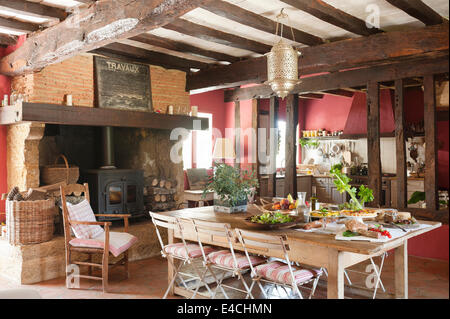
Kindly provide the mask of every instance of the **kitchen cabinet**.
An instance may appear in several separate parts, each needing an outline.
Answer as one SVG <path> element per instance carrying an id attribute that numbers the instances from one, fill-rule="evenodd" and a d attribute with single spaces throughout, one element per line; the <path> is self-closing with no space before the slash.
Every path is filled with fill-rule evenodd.
<path id="1" fill-rule="evenodd" d="M 312 176 L 297 176 L 297 192 L 306 192 L 306 197 L 308 201 L 312 194 Z M 284 197 L 284 177 L 277 177 L 276 184 L 276 197 Z M 260 196 L 264 197 L 268 196 L 268 178 L 262 177 L 259 182 L 260 184 Z"/>
<path id="2" fill-rule="evenodd" d="M 316 196 L 319 200 L 319 202 L 329 203 L 336 204 L 341 204 L 347 201 L 346 193 L 341 194 L 337 189 L 333 182 L 333 179 L 329 177 L 313 177 L 312 184 L 316 191 Z"/>

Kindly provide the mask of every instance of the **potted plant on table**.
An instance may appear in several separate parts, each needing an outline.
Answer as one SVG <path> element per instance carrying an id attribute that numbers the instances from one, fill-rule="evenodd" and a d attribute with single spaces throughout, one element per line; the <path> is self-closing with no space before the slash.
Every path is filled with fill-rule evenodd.
<path id="1" fill-rule="evenodd" d="M 214 211 L 230 213 L 243 212 L 247 211 L 247 204 L 249 196 L 251 196 L 253 191 L 258 185 L 258 180 L 254 177 L 254 173 L 231 166 L 224 163 L 214 163 L 214 174 L 209 179 L 203 194 L 205 196 L 208 191 L 214 191 Z"/>

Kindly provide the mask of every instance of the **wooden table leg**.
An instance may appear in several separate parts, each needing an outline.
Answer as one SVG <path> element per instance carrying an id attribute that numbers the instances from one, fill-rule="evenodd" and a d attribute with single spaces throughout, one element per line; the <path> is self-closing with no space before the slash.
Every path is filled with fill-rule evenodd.
<path id="1" fill-rule="evenodd" d="M 329 299 L 344 299 L 344 277 L 343 256 L 342 252 L 330 248 L 328 251 L 328 263 L 327 272 L 328 270 L 327 297 Z"/>
<path id="2" fill-rule="evenodd" d="M 407 243 L 406 239 L 403 244 L 396 248 L 394 252 L 394 265 L 395 279 L 394 277 L 395 285 L 395 297 L 398 299 L 408 299 L 408 260 Z"/>

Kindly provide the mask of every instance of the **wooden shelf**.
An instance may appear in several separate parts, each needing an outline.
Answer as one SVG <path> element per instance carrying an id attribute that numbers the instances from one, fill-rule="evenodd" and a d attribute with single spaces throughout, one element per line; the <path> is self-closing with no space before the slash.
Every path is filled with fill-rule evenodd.
<path id="1" fill-rule="evenodd" d="M 367 134 L 341 134 L 343 135 L 336 136 L 316 137 L 307 137 L 304 139 L 308 139 L 327 140 L 333 140 L 350 139 L 354 139 L 367 138 Z M 393 132 L 387 132 L 386 133 L 382 133 L 381 132 L 380 137 L 395 137 L 395 133 Z"/>
<path id="2" fill-rule="evenodd" d="M 15 124 L 23 122 L 37 122 L 49 124 L 92 126 L 131 127 L 140 128 L 166 129 L 183 128 L 191 130 L 195 128 L 203 130 L 208 129 L 209 123 L 207 118 L 194 117 L 183 115 L 172 115 L 156 113 L 102 108 L 75 106 L 69 106 L 52 104 L 34 103 L 28 103 L 24 103 L 13 106 L 0 107 L 0 125 L 6 125 Z M 197 119 L 198 123 L 194 123 Z"/>

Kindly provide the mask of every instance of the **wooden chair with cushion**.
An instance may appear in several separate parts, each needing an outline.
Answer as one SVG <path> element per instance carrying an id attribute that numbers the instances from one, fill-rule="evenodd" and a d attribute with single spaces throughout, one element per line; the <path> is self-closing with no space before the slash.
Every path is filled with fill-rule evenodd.
<path id="1" fill-rule="evenodd" d="M 66 284 L 67 288 L 77 288 L 70 284 L 72 278 L 82 278 L 102 281 L 103 292 L 106 292 L 108 288 L 108 273 L 110 266 L 124 265 L 128 277 L 128 249 L 137 242 L 137 237 L 128 233 L 128 220 L 129 214 L 94 214 L 90 205 L 90 201 L 88 183 L 82 184 L 72 184 L 60 187 L 63 216 L 65 242 L 66 264 Z M 114 232 L 110 231 L 111 222 L 97 222 L 95 216 L 114 217 L 124 218 L 124 232 Z M 88 266 L 89 271 L 88 275 L 82 275 L 78 273 L 69 274 L 72 265 L 83 266 Z M 65 197 L 71 195 L 80 196 L 84 193 L 85 200 L 75 205 L 68 203 Z M 89 261 L 81 260 L 73 261 L 73 252 L 89 254 Z M 110 252 L 115 258 L 122 254 L 124 257 L 114 264 L 109 266 L 109 258 Z M 92 258 L 94 254 L 102 254 L 102 261 L 100 264 L 94 263 Z M 93 267 L 101 268 L 102 272 L 102 277 L 93 276 L 92 271 Z M 73 230 L 74 238 L 72 235 Z"/>

